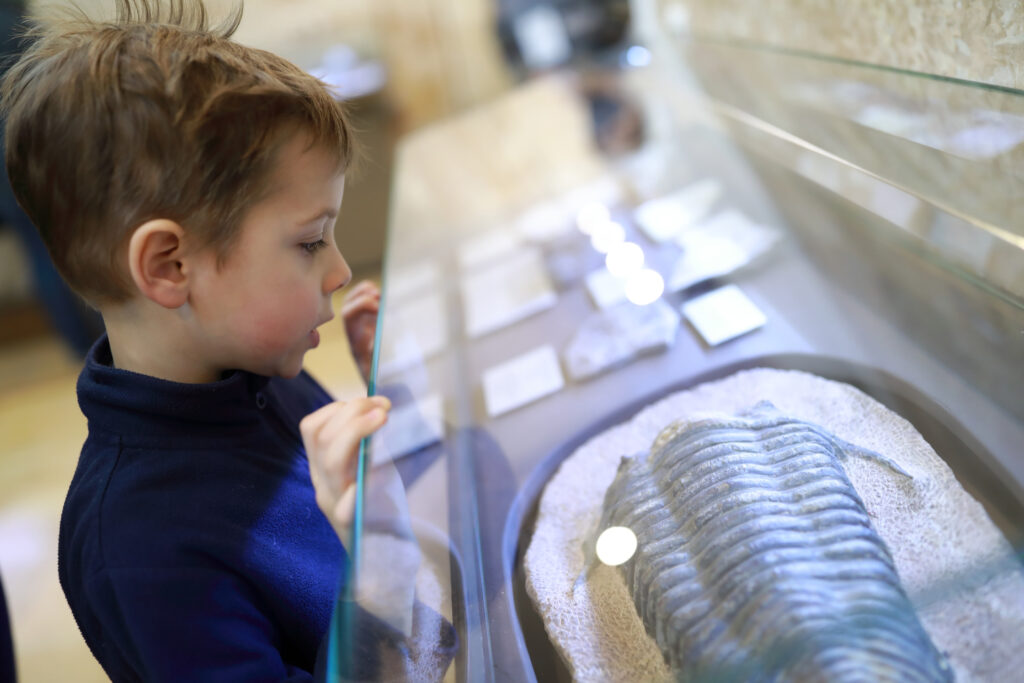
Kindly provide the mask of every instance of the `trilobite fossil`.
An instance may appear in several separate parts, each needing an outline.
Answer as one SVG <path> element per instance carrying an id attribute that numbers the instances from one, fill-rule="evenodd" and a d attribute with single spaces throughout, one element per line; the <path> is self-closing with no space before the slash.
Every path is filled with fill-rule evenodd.
<path id="1" fill-rule="evenodd" d="M 785 416 L 765 401 L 741 415 L 704 417 L 672 423 L 659 434 L 649 452 L 624 458 L 606 495 L 599 531 L 614 526 L 628 527 L 638 538 L 638 550 L 621 568 L 638 613 L 679 680 L 952 681 L 952 669 L 932 643 L 902 587 L 890 553 L 871 524 L 868 512 L 844 471 L 841 460 L 852 455 L 874 459 L 905 478 L 910 476 L 889 459 L 838 439 L 819 426 Z M 587 548 L 588 566 L 594 566 L 593 538 Z"/>

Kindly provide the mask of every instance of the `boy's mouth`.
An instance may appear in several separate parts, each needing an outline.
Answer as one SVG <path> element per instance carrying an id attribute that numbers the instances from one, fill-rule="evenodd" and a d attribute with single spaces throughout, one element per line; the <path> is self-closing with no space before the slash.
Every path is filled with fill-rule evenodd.
<path id="1" fill-rule="evenodd" d="M 309 337 L 311 348 L 315 348 L 319 345 L 320 341 L 320 335 L 317 329 L 313 329 L 310 333 Z"/>

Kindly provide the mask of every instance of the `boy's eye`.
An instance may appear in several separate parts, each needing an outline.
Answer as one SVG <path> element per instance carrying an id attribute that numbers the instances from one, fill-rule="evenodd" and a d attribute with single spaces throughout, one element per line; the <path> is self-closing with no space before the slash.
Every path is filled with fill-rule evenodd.
<path id="1" fill-rule="evenodd" d="M 314 253 L 320 249 L 326 246 L 327 242 L 323 239 L 320 239 L 313 242 L 303 243 L 300 246 L 308 253 Z"/>

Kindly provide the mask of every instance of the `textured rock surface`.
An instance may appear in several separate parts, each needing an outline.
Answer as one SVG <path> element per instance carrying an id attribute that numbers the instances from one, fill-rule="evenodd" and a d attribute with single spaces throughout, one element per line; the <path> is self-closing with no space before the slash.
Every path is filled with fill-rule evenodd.
<path id="1" fill-rule="evenodd" d="M 1024 6 L 1015 0 L 876 0 L 870 3 L 846 3 L 835 0 L 783 0 L 755 5 L 739 0 L 657 0 L 661 17 L 670 18 L 674 7 L 685 7 L 687 16 L 686 27 L 695 34 L 737 39 L 917 71 L 1017 88 L 1024 88 Z"/>
<path id="2" fill-rule="evenodd" d="M 602 502 L 623 455 L 647 450 L 662 429 L 679 416 L 709 411 L 737 413 L 767 399 L 785 413 L 821 426 L 839 438 L 892 459 L 914 478 L 910 480 L 879 463 L 862 458 L 850 458 L 842 464 L 871 518 L 871 523 L 888 548 L 904 587 L 934 645 L 947 656 L 958 680 L 1013 680 L 1024 667 L 1020 633 L 1024 633 L 1024 575 L 1008 543 L 979 504 L 961 487 L 950 469 L 907 421 L 851 386 L 801 372 L 760 369 L 743 372 L 672 395 L 645 408 L 627 422 L 612 427 L 587 442 L 563 462 L 541 496 L 537 522 L 525 558 L 526 587 L 554 645 L 578 681 L 640 681 L 671 680 L 671 674 L 654 639 L 647 634 L 619 570 L 599 565 L 574 592 L 573 583 L 584 568 L 583 542 L 600 521 Z"/>
<path id="3" fill-rule="evenodd" d="M 952 671 L 928 638 L 901 586 L 887 548 L 871 526 L 869 515 L 845 474 L 840 460 L 853 456 L 866 457 L 908 477 L 890 460 L 839 441 L 817 426 L 785 416 L 766 402 L 738 416 L 715 415 L 673 422 L 660 433 L 649 452 L 623 458 L 606 496 L 599 531 L 614 526 L 630 528 L 638 538 L 638 552 L 622 566 L 624 578 L 647 630 L 681 680 L 914 680 L 927 681 L 950 680 Z"/>

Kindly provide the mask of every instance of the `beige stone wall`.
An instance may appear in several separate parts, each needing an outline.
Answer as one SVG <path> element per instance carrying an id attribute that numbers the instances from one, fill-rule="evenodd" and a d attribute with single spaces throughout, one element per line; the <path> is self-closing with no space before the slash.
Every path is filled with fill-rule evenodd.
<path id="1" fill-rule="evenodd" d="M 1024 4 L 1018 0 L 778 0 L 755 2 L 748 0 L 653 0 L 660 21 L 697 36 L 736 39 L 868 62 L 898 68 L 1024 89 Z"/>
<path id="2" fill-rule="evenodd" d="M 497 96 L 512 84 L 503 62 L 494 28 L 494 3 L 489 0 L 278 0 L 245 0 L 243 20 L 234 38 L 239 42 L 275 52 L 308 69 L 318 64 L 326 48 L 337 43 L 346 43 L 364 56 L 382 60 L 388 72 L 387 94 L 396 107 L 401 131 L 409 130 Z M 115 0 L 75 0 L 93 16 L 109 16 Z M 225 16 L 235 4 L 235 0 L 205 0 L 214 19 Z M 70 0 L 36 0 L 29 5 L 38 13 L 50 7 L 70 4 Z"/>
<path id="3" fill-rule="evenodd" d="M 387 94 L 396 107 L 400 130 L 407 131 L 492 98 L 509 88 L 512 81 L 504 66 L 494 30 L 493 5 L 487 0 L 335 0 L 246 0 L 244 20 L 237 35 L 238 41 L 278 52 L 306 68 L 315 65 L 327 46 L 341 42 L 351 45 L 362 54 L 382 60 L 388 72 Z M 230 0 L 215 0 L 220 4 L 228 4 Z"/>
<path id="4" fill-rule="evenodd" d="M 403 237 L 425 247 L 444 235 L 491 224 L 531 205 L 595 180 L 608 171 L 594 144 L 589 113 L 577 94 L 574 81 L 568 77 L 554 75 L 532 80 L 499 99 L 419 130 L 402 142 L 397 158 L 391 223 L 403 232 Z"/>

